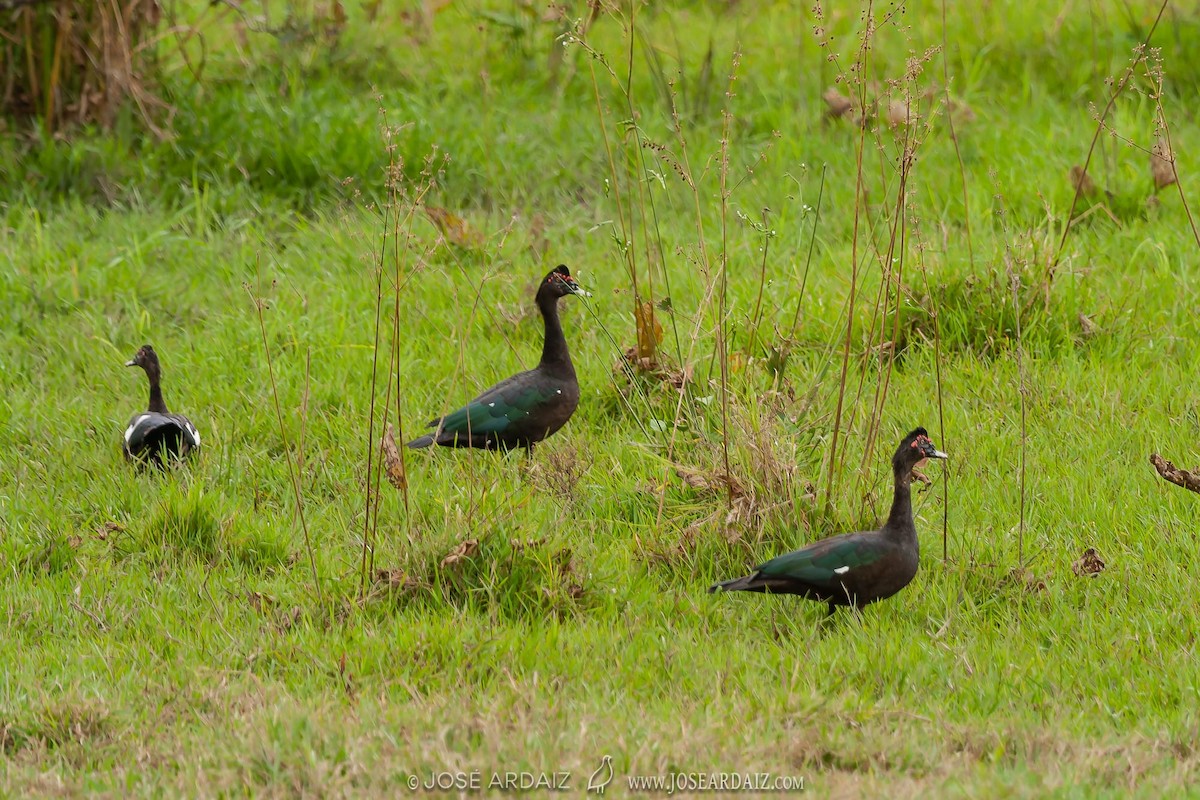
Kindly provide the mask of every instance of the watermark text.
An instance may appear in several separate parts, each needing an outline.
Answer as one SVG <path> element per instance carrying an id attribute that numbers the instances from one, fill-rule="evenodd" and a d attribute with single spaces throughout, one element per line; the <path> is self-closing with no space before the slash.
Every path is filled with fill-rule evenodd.
<path id="1" fill-rule="evenodd" d="M 671 772 L 654 775 L 630 775 L 625 778 L 628 790 L 634 792 L 674 794 L 678 792 L 699 793 L 709 792 L 718 793 L 735 793 L 800 792 L 804 791 L 804 778 L 800 776 L 779 775 L 763 772 Z"/>
<path id="2" fill-rule="evenodd" d="M 460 771 L 443 770 L 431 772 L 422 775 L 410 774 L 407 779 L 407 786 L 411 791 L 508 792 L 555 791 L 568 791 L 572 789 L 571 771 L 482 771 L 478 770 Z"/>

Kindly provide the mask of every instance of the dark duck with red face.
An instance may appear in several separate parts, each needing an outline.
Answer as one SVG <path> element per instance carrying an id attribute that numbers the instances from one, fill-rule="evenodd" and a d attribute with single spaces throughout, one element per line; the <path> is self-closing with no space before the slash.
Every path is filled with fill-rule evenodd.
<path id="1" fill-rule="evenodd" d="M 507 450 L 520 447 L 529 448 L 556 432 L 569 420 L 578 405 L 580 390 L 558 314 L 557 300 L 568 295 L 588 295 L 571 276 L 567 266 L 558 265 L 544 277 L 536 294 L 536 303 L 544 321 L 545 335 L 541 361 L 534 369 L 515 375 L 486 390 L 464 407 L 427 424 L 436 431 L 407 443 L 409 448 L 423 448 L 432 445 Z"/>
<path id="2" fill-rule="evenodd" d="M 134 415 L 124 433 L 123 451 L 127 459 L 143 463 L 151 463 L 162 468 L 165 460 L 185 457 L 200 447 L 200 436 L 194 425 L 183 415 L 170 413 L 163 399 L 161 387 L 161 371 L 158 357 L 153 348 L 148 344 L 141 347 L 126 366 L 139 366 L 145 371 L 149 384 L 149 403 L 147 411 Z"/>
<path id="3" fill-rule="evenodd" d="M 924 428 L 917 428 L 902 440 L 892 460 L 895 484 L 893 501 L 888 519 L 879 530 L 844 534 L 822 540 L 796 551 L 779 556 L 761 565 L 749 576 L 716 584 L 708 591 L 747 591 L 797 595 L 828 603 L 830 615 L 838 605 L 861 607 L 894 595 L 911 582 L 918 570 L 919 550 L 911 503 L 911 485 L 914 470 L 928 458 L 945 459 L 948 455 L 936 449 Z"/>

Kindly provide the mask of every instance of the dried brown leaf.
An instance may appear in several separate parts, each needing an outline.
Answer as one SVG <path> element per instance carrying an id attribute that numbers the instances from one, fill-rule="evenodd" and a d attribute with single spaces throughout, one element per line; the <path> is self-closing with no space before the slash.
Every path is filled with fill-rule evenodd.
<path id="1" fill-rule="evenodd" d="M 396 442 L 392 423 L 387 423 L 381 443 L 384 465 L 388 480 L 395 488 L 403 492 L 407 487 L 407 480 L 403 460 Z"/>
<path id="2" fill-rule="evenodd" d="M 675 472 L 685 483 L 693 488 L 704 490 L 708 490 L 712 489 L 709 480 L 704 476 L 699 473 L 677 467 Z"/>
<path id="3" fill-rule="evenodd" d="M 1078 576 L 1091 576 L 1093 577 L 1106 569 L 1106 563 L 1100 558 L 1096 549 L 1092 547 L 1088 547 L 1082 554 L 1081 557 L 1072 564 L 1072 570 Z"/>
<path id="4" fill-rule="evenodd" d="M 648 377 L 657 378 L 679 390 L 692 381 L 694 370 L 693 366 L 688 365 L 680 369 L 660 363 L 653 358 L 638 356 L 638 351 L 636 347 L 629 347 L 622 353 L 622 357 L 613 366 L 613 373 L 625 373 L 630 365 L 638 373 Z"/>
<path id="5" fill-rule="evenodd" d="M 397 568 L 383 568 L 375 570 L 374 582 L 389 587 L 395 587 L 403 585 L 408 577 L 404 570 Z"/>
<path id="6" fill-rule="evenodd" d="M 664 372 L 664 379 L 677 389 L 683 389 L 686 384 L 691 382 L 694 370 L 690 364 L 681 369 L 669 369 Z"/>
<path id="7" fill-rule="evenodd" d="M 460 543 L 449 553 L 442 560 L 440 566 L 444 569 L 474 555 L 479 550 L 479 541 L 476 539 L 468 539 Z"/>
<path id="8" fill-rule="evenodd" d="M 510 540 L 510 545 L 514 551 L 519 551 L 530 548 L 540 547 L 546 543 L 548 537 L 541 537 L 537 538 L 530 538 L 524 541 L 514 538 Z"/>
<path id="9" fill-rule="evenodd" d="M 740 482 L 734 477 L 725 473 L 715 473 L 707 474 L 681 466 L 675 465 L 675 472 L 686 484 L 701 491 L 716 492 L 728 492 L 735 498 L 747 496 L 747 492 Z"/>
<path id="10" fill-rule="evenodd" d="M 626 364 L 632 365 L 638 372 L 652 375 L 658 373 L 657 365 L 652 358 L 638 356 L 638 348 L 634 346 L 626 349 L 622 354 L 622 359 L 614 365 L 614 372 L 623 372 Z"/>
<path id="11" fill-rule="evenodd" d="M 1169 482 L 1194 492 L 1200 493 L 1200 471 L 1191 472 L 1178 468 L 1170 461 L 1163 459 L 1159 454 L 1155 453 L 1150 455 L 1150 461 L 1160 476 Z"/>
<path id="12" fill-rule="evenodd" d="M 662 341 L 664 336 L 663 328 L 656 318 L 654 305 L 648 301 L 635 303 L 635 313 L 637 340 L 636 356 L 640 359 L 649 359 L 651 363 L 656 363 L 656 357 L 658 346 Z"/>
<path id="13" fill-rule="evenodd" d="M 374 576 L 374 583 L 377 588 L 384 590 L 397 590 L 403 592 L 408 592 L 424 587 L 425 583 L 415 576 L 410 575 L 400 568 L 393 568 L 389 569 L 377 569 Z"/>
<path id="14" fill-rule="evenodd" d="M 125 530 L 125 526 L 116 522 L 110 521 L 104 523 L 97 531 L 97 538 L 102 541 L 106 540 L 110 534 L 122 532 Z"/>
<path id="15" fill-rule="evenodd" d="M 1175 183 L 1177 179 L 1173 155 L 1170 146 L 1165 137 L 1160 136 L 1151 148 L 1150 167 L 1156 190 L 1160 190 Z"/>

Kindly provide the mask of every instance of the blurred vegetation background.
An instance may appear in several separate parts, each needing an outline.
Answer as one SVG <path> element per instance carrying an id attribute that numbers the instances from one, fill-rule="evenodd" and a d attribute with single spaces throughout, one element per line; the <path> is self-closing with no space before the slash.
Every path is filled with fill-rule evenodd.
<path id="1" fill-rule="evenodd" d="M 213 187 L 237 195 L 240 182 L 301 208 L 343 194 L 342 181 L 353 176 L 359 190 L 381 193 L 387 159 L 376 122 L 382 107 L 404 128 L 395 143 L 414 177 L 436 143 L 456 164 L 442 187 L 451 205 L 486 205 L 498 195 L 540 193 L 570 197 L 602 180 L 606 171 L 585 48 L 563 46 L 572 33 L 585 32 L 595 52 L 621 53 L 631 9 L 638 9 L 635 48 L 611 65 L 620 83 L 598 87 L 607 100 L 621 101 L 619 89 L 627 87 L 639 123 L 651 137 L 670 130 L 673 103 L 687 135 L 719 129 L 726 77 L 738 42 L 742 64 L 734 135 L 741 144 L 763 141 L 774 132 L 795 142 L 824 121 L 823 92 L 835 82 L 841 66 L 851 62 L 863 22 L 858 6 L 796 11 L 789 3 L 760 0 L 688 0 L 632 6 L 625 0 L 582 0 L 560 3 L 508 0 L 345 3 L 341 0 L 0 0 L 0 116 L 7 133 L 0 148 L 0 185 L 10 201 L 37 205 L 71 196 L 112 205 L 144 197 L 148 186 L 173 203 Z M 970 6 L 920 0 L 899 6 L 895 25 L 912 47 L 949 30 L 945 59 L 957 96 L 996 95 L 1081 104 L 1093 101 L 1095 85 L 1118 73 L 1154 23 L 1157 3 L 1057 3 L 1031 17 L 1029 3 L 1001 0 Z M 1193 98 L 1200 87 L 1200 9 L 1175 3 L 1167 10 L 1157 39 L 1172 51 L 1165 89 L 1170 98 Z M 503 164 L 549 149 L 559 160 L 532 189 L 504 174 Z M 880 76 L 901 74 L 910 49 L 895 41 L 875 43 L 874 62 Z M 508 115 L 515 110 L 532 123 L 514 135 Z M 497 94 L 518 95 L 520 102 L 496 102 Z"/>

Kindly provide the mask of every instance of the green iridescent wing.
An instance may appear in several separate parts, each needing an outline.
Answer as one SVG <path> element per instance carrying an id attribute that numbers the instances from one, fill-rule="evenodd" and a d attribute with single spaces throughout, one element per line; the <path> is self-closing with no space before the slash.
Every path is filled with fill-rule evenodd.
<path id="1" fill-rule="evenodd" d="M 526 420 L 541 407 L 553 398 L 558 390 L 525 386 L 502 386 L 486 393 L 464 407 L 449 414 L 442 420 L 442 431 L 446 434 L 473 435 L 502 434 L 511 427 Z"/>
<path id="2" fill-rule="evenodd" d="M 757 568 L 763 578 L 784 578 L 824 587 L 837 587 L 840 576 L 855 568 L 868 565 L 883 557 L 884 552 L 870 539 L 855 534 L 818 542 L 799 550 L 776 557 Z"/>

